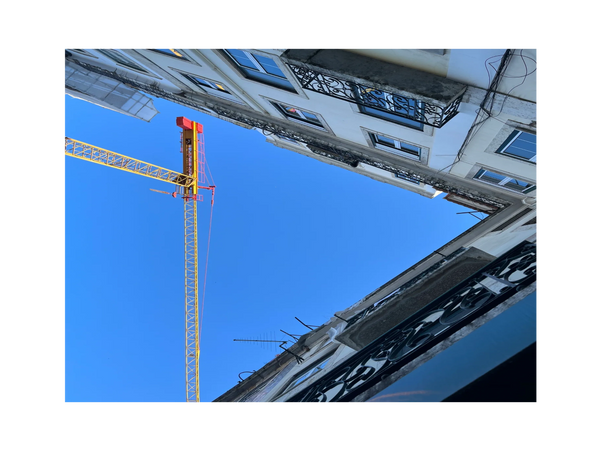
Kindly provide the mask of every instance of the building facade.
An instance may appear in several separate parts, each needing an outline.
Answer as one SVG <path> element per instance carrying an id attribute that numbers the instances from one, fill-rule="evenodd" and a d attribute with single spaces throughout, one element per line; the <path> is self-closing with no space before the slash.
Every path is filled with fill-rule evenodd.
<path id="1" fill-rule="evenodd" d="M 214 402 L 369 402 L 400 401 L 536 401 L 536 395 L 536 210 L 521 204 L 490 216 L 343 311 L 335 312 L 328 322 L 302 336 L 284 352 L 219 397 Z"/>
<path id="2" fill-rule="evenodd" d="M 429 197 L 447 193 L 447 199 L 489 213 L 514 202 L 535 202 L 535 50 L 252 50 L 145 49 L 127 50 L 105 49 L 68 49 L 67 54 L 67 92 L 80 98 L 147 120 L 155 114 L 147 93 L 261 132 L 273 144 Z M 106 93 L 111 89 L 124 91 L 118 99 Z M 96 87 L 111 80 L 113 85 Z"/>
<path id="3" fill-rule="evenodd" d="M 69 95 L 148 121 L 157 113 L 148 95 L 159 97 L 262 133 L 272 144 L 431 198 L 443 193 L 446 199 L 487 214 L 486 219 L 340 313 L 336 312 L 329 322 L 299 338 L 293 346 L 215 401 L 375 401 L 398 394 L 411 373 L 436 365 L 448 372 L 452 366 L 442 360 L 475 337 L 493 333 L 498 324 L 528 306 L 535 308 L 536 202 L 536 50 L 520 49 L 463 50 L 445 49 L 411 50 L 190 49 L 69 49 L 66 53 L 66 88 Z M 473 381 L 519 354 L 524 349 L 535 345 L 535 321 L 523 327 L 526 336 L 509 340 L 508 331 L 497 341 L 507 349 L 494 361 L 470 370 L 435 400 L 457 400 Z"/>

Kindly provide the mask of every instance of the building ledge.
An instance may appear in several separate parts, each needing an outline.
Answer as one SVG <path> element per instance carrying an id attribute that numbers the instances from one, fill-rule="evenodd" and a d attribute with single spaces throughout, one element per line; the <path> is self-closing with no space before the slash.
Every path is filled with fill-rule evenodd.
<path id="1" fill-rule="evenodd" d="M 406 290 L 401 292 L 393 299 L 349 327 L 336 337 L 336 340 L 358 351 L 397 325 L 458 284 L 472 275 L 496 258 L 492 255 L 475 248 L 470 248 L 453 259 Z"/>

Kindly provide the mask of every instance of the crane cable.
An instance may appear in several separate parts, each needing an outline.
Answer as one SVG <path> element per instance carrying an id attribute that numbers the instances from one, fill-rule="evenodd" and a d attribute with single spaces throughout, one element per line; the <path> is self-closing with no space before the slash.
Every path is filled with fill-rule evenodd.
<path id="1" fill-rule="evenodd" d="M 202 298 L 201 301 L 201 308 L 199 321 L 198 340 L 198 357 L 200 356 L 201 346 L 200 348 L 201 340 L 202 325 L 204 306 L 206 285 L 207 277 L 208 263 L 211 233 L 213 212 L 214 202 L 214 187 L 211 191 L 211 206 L 209 224 L 208 237 L 204 277 Z M 207 162 L 205 162 L 207 168 L 210 176 L 211 182 L 213 187 L 215 186 L 210 169 Z M 199 393 L 198 396 L 199 399 Z"/>

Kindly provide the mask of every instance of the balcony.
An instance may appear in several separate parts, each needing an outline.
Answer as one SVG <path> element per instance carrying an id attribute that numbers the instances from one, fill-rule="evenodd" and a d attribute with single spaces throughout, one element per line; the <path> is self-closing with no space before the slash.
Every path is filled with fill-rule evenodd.
<path id="1" fill-rule="evenodd" d="M 501 304 L 520 296 L 525 296 L 536 279 L 536 244 L 524 241 L 440 296 L 423 308 L 342 362 L 318 380 L 287 400 L 289 402 L 340 402 L 357 400 L 375 386 L 380 389 L 385 385 L 396 380 L 395 374 L 439 344 Z"/>
<path id="2" fill-rule="evenodd" d="M 462 97 L 457 98 L 449 105 L 443 108 L 437 105 L 387 92 L 337 77 L 328 76 L 317 71 L 294 65 L 289 65 L 303 88 L 312 91 L 359 105 L 362 112 L 415 128 L 411 123 L 422 124 L 440 128 L 457 114 Z"/>

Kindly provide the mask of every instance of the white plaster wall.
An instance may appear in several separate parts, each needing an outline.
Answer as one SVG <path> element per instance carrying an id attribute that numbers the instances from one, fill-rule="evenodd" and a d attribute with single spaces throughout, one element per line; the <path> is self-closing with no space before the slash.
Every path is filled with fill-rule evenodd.
<path id="1" fill-rule="evenodd" d="M 494 77 L 502 56 L 507 49 L 460 49 L 451 51 L 447 74 L 447 78 L 486 90 Z M 510 93 L 511 96 L 535 102 L 536 98 L 536 49 L 517 49 L 509 63 L 498 87 L 498 91 L 504 93 Z"/>
<path id="2" fill-rule="evenodd" d="M 532 209 L 532 213 L 520 219 L 517 223 L 510 226 L 507 229 L 495 232 L 491 232 L 474 241 L 471 245 L 479 249 L 497 257 L 501 255 L 523 241 L 526 240 L 534 241 L 536 236 L 536 224 L 528 225 L 522 225 L 531 219 L 532 215 L 535 216 L 535 211 Z"/>
<path id="3" fill-rule="evenodd" d="M 493 58 L 489 61 L 499 61 L 495 65 L 496 68 L 500 60 L 506 49 L 453 49 L 450 54 L 450 58 L 447 75 L 447 78 L 469 85 L 478 87 L 483 89 L 487 89 L 495 73 L 492 67 L 486 66 L 486 59 Z"/>
<path id="4" fill-rule="evenodd" d="M 459 113 L 440 129 L 436 131 L 435 141 L 430 153 L 428 165 L 432 168 L 445 172 L 449 172 L 464 141 L 466 136 L 476 117 L 476 107 L 472 105 L 464 103 L 460 105 Z"/>
<path id="5" fill-rule="evenodd" d="M 506 138 L 514 128 L 504 122 L 510 119 L 505 116 L 499 120 L 489 119 L 483 123 L 477 132 L 470 140 L 461 157 L 460 161 L 453 166 L 451 174 L 464 178 L 471 178 L 478 169 L 483 167 L 505 175 L 511 175 L 520 180 L 535 183 L 536 179 L 536 164 L 527 161 L 523 161 L 506 155 L 496 153 Z M 503 188 L 498 188 L 501 193 Z M 535 195 L 535 191 L 531 194 Z"/>

